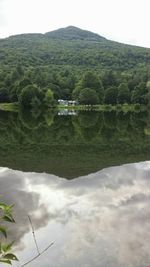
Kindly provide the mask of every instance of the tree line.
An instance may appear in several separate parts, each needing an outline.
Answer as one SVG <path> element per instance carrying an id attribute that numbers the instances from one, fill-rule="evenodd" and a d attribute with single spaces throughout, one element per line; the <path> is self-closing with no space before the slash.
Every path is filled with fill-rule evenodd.
<path id="1" fill-rule="evenodd" d="M 60 69 L 50 68 L 24 68 L 18 64 L 11 72 L 6 74 L 6 70 L 1 70 L 0 75 L 0 102 L 19 102 L 21 106 L 27 107 L 50 106 L 55 106 L 58 99 L 77 100 L 79 104 L 89 105 L 102 104 L 122 104 L 126 103 L 131 104 L 149 104 L 150 98 L 150 73 L 148 68 L 144 68 L 130 71 L 118 72 L 111 70 L 102 71 L 92 70 L 76 71 L 69 67 Z"/>

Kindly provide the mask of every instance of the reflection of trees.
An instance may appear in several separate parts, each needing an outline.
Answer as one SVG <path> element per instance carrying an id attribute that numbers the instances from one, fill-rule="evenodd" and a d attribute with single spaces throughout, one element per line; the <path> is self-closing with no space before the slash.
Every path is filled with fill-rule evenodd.
<path id="1" fill-rule="evenodd" d="M 89 112 L 85 111 L 87 112 L 81 112 L 78 117 L 76 117 L 73 121 L 75 129 L 76 127 L 76 132 L 82 139 L 82 141 L 90 141 L 94 139 L 98 135 L 101 123 L 100 125 L 99 122 L 99 112 Z"/>
<path id="2" fill-rule="evenodd" d="M 104 112 L 104 124 L 106 128 L 112 129 L 116 129 L 117 119 L 116 112 L 112 111 L 113 112 Z"/>
<path id="3" fill-rule="evenodd" d="M 150 134 L 150 112 L 147 112 L 144 118 L 145 123 L 145 127 L 144 130 L 145 134 L 149 136 Z"/>
<path id="4" fill-rule="evenodd" d="M 36 115 L 34 112 L 22 111 L 17 115 L 9 113 L 1 113 L 0 122 L 0 141 L 4 140 L 3 141 L 3 145 L 9 144 L 10 140 L 12 144 L 17 142 L 21 144 L 29 143 L 34 143 L 38 142 L 36 146 L 40 146 L 40 142 L 46 146 L 52 144 L 82 144 L 90 141 L 96 143 L 101 143 L 103 138 L 103 140 L 106 144 L 107 141 L 116 140 L 120 138 L 124 138 L 130 142 L 131 139 L 136 141 L 137 136 L 143 139 L 144 135 L 144 129 L 148 128 L 150 123 L 150 117 L 149 113 L 130 113 L 125 114 L 121 113 L 109 112 L 101 113 L 103 112 L 80 112 L 78 116 L 56 116 L 56 114 L 50 111 L 45 113 L 39 111 Z"/>
<path id="5" fill-rule="evenodd" d="M 6 146 L 11 144 L 15 144 L 16 145 L 21 142 L 22 136 L 24 134 L 21 129 L 20 126 L 20 122 L 18 121 L 18 117 L 17 113 L 14 113 L 0 112 L 0 139 L 1 149 Z"/>
<path id="6" fill-rule="evenodd" d="M 117 122 L 116 127 L 118 131 L 122 136 L 123 133 L 123 135 L 127 133 L 129 125 L 129 119 L 130 115 L 128 114 L 129 113 L 125 114 L 121 112 L 117 114 Z"/>
<path id="7" fill-rule="evenodd" d="M 117 131 L 116 127 L 117 121 L 116 113 L 114 112 L 105 112 L 104 115 L 104 122 L 103 127 L 101 131 L 101 134 L 105 143 L 109 141 L 114 139 L 116 135 L 116 129 Z"/>
<path id="8" fill-rule="evenodd" d="M 27 109 L 23 110 L 24 109 L 20 110 L 19 114 L 19 118 L 21 122 L 21 123 L 25 128 L 30 129 L 36 129 L 40 127 L 40 126 L 43 122 L 43 116 L 42 118 L 40 110 L 38 111 L 33 110 L 31 111 Z"/>
<path id="9" fill-rule="evenodd" d="M 71 116 L 58 116 L 55 118 L 55 122 L 52 128 L 53 142 L 54 143 L 56 143 L 60 145 L 65 144 L 69 144 L 73 142 L 74 138 L 74 128 L 72 122 Z"/>
<path id="10" fill-rule="evenodd" d="M 78 118 L 78 122 L 79 120 L 80 127 L 85 128 L 93 128 L 97 122 L 99 117 L 99 113 L 97 112 L 89 112 L 85 111 L 87 112 L 81 112 L 79 117 Z"/>
<path id="11" fill-rule="evenodd" d="M 144 129 L 146 125 L 145 121 L 144 120 L 144 116 L 139 115 L 141 114 L 134 113 L 136 114 L 131 114 L 130 119 L 130 126 L 132 130 L 130 131 L 132 140 L 135 141 L 135 137 L 137 142 L 137 139 L 139 139 L 139 141 L 144 138 Z"/>
<path id="12" fill-rule="evenodd" d="M 79 112 L 78 116 L 58 116 L 53 112 L 39 112 L 36 114 L 33 112 L 25 112 L 21 111 L 19 114 L 15 113 L 0 113 L 0 147 L 1 151 L 0 156 L 0 166 L 7 166 L 18 169 L 24 169 L 28 171 L 32 170 L 45 171 L 50 172 L 51 168 L 56 166 L 57 161 L 61 162 L 62 167 L 66 165 L 65 170 L 69 164 L 73 166 L 76 160 L 80 161 L 82 169 L 81 155 L 87 165 L 90 164 L 92 157 L 98 163 L 99 159 L 106 151 L 110 151 L 109 156 L 111 160 L 112 154 L 118 149 L 118 155 L 123 152 L 125 158 L 125 153 L 132 154 L 141 153 L 145 154 L 145 149 L 150 146 L 149 134 L 150 116 L 148 112 L 138 113 L 129 113 L 125 114 L 121 112 Z M 105 158 L 103 156 L 103 162 L 105 162 Z M 88 166 L 83 166 L 87 169 L 88 169 Z M 76 162 L 76 166 L 80 163 Z M 107 157 L 107 163 L 109 160 Z"/>
<path id="13" fill-rule="evenodd" d="M 52 112 L 48 111 L 44 114 L 45 121 L 48 127 L 51 127 L 54 121 L 54 114 Z"/>

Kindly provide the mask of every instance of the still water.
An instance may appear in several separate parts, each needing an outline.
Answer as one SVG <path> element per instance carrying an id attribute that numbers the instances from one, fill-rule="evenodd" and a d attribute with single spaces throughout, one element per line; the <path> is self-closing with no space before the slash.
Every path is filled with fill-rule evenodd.
<path id="1" fill-rule="evenodd" d="M 146 112 L 136 113 L 129 113 L 125 114 L 120 112 L 117 113 L 113 112 L 81 112 L 75 115 L 66 115 L 49 112 L 45 114 L 39 111 L 29 113 L 25 112 L 15 113 L 4 113 L 0 112 L 0 167 L 8 167 L 12 169 L 30 172 L 44 172 L 70 179 L 96 172 L 106 167 L 115 166 L 126 163 L 131 163 L 148 160 L 150 159 L 150 113 Z"/>
<path id="2" fill-rule="evenodd" d="M 53 242 L 55 243 L 39 257 L 26 266 L 33 267 L 138 267 L 150 267 L 150 160 L 150 122 L 148 113 L 133 114 L 81 112 L 67 116 L 63 114 L 45 114 L 47 115 L 1 113 L 0 120 L 0 147 L 1 151 L 0 160 L 0 194 L 4 202 L 15 204 L 14 213 L 16 224 L 9 226 L 9 240 L 15 240 L 14 250 L 20 261 L 12 265 L 19 267 L 29 261 L 37 255 L 37 250 L 35 245 L 30 222 L 28 216 L 31 218 L 40 252 L 46 248 Z"/>
<path id="3" fill-rule="evenodd" d="M 53 246 L 47 250 L 44 254 L 28 265 L 34 267 L 75 267 L 79 266 L 100 267 L 106 266 L 111 267 L 129 267 L 127 266 L 143 267 L 150 266 L 150 161 L 125 165 L 118 167 L 110 167 L 98 172 L 70 180 L 48 174 L 40 173 L 26 173 L 5 168 L 0 168 L 0 188 L 5 201 L 15 204 L 15 214 L 16 224 L 11 225 L 10 234 L 12 240 L 16 240 L 14 249 L 20 261 L 16 266 L 20 266 L 34 257 L 37 253 L 32 234 L 31 226 L 28 219 L 29 214 L 34 226 L 36 238 L 38 243 L 39 250 L 41 251 L 54 241 Z"/>

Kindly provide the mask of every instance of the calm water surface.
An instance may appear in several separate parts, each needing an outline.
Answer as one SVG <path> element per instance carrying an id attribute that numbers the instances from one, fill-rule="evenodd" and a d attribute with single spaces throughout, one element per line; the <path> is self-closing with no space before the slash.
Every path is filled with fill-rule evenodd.
<path id="1" fill-rule="evenodd" d="M 120 112 L 117 113 L 113 112 L 81 112 L 77 114 L 70 111 L 68 117 L 66 111 L 61 111 L 58 116 L 57 113 L 41 113 L 38 111 L 29 113 L 25 112 L 15 113 L 4 113 L 0 112 L 0 166 L 23 171 L 45 172 L 69 179 L 74 178 L 92 173 L 109 166 L 115 166 L 126 163 L 131 163 L 148 160 L 150 159 L 150 113 L 146 112 L 136 113 L 130 113 L 124 114 Z"/>
<path id="2" fill-rule="evenodd" d="M 15 204 L 14 213 L 16 224 L 10 226 L 9 238 L 16 241 L 14 250 L 20 261 L 12 266 L 19 267 L 37 255 L 28 215 L 32 220 L 39 249 L 41 251 L 54 241 L 54 245 L 42 255 L 27 265 L 33 267 L 112 267 L 150 267 L 150 160 L 150 142 L 149 113 L 137 114 L 108 114 L 83 112 L 79 114 L 58 114 L 48 114 L 35 116 L 35 114 L 13 114 L 1 113 L 0 122 L 0 146 L 1 150 L 0 163 L 0 194 L 5 202 Z M 131 164 L 120 164 L 132 162 Z M 116 167 L 111 165 L 121 165 Z"/>
<path id="3" fill-rule="evenodd" d="M 19 266 L 32 258 L 37 254 L 28 218 L 29 214 L 35 229 L 36 237 L 40 251 L 41 251 L 53 241 L 54 245 L 40 257 L 27 266 L 49 267 L 50 266 L 56 267 L 85 266 L 99 267 L 103 266 L 116 267 L 125 267 L 129 266 L 142 267 L 150 266 L 150 165 L 150 161 L 141 163 L 124 165 L 119 167 L 113 167 L 69 181 L 63 178 L 48 174 L 26 173 L 5 168 L 0 168 L 0 179 L 1 189 L 5 201 L 15 204 L 15 218 L 17 223 L 11 226 L 10 237 L 16 241 L 15 251 L 21 262 L 13 266 Z"/>

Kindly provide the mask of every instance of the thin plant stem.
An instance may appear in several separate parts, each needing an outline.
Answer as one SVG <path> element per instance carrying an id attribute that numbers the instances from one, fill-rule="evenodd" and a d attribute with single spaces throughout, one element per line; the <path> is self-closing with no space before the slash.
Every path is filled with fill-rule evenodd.
<path id="1" fill-rule="evenodd" d="M 41 253 L 39 250 L 38 245 L 36 238 L 33 224 L 30 216 L 28 214 L 28 218 L 32 229 L 33 238 L 36 246 L 37 252 L 38 254 L 30 260 L 22 265 L 20 266 L 23 267 L 27 265 L 35 260 L 40 256 L 46 252 L 54 243 L 53 241 L 50 245 L 48 245 L 44 250 L 43 249 Z"/>
<path id="2" fill-rule="evenodd" d="M 36 259 L 43 254 L 45 253 L 43 252 L 46 252 L 54 243 L 53 242 L 48 246 L 39 254 L 24 264 L 20 266 L 23 267 L 34 261 Z"/>
<path id="3" fill-rule="evenodd" d="M 32 221 L 29 215 L 28 216 L 28 217 L 32 230 L 33 237 L 37 251 L 38 255 L 40 255 L 40 253 L 37 242 L 34 229 L 32 222 Z"/>

